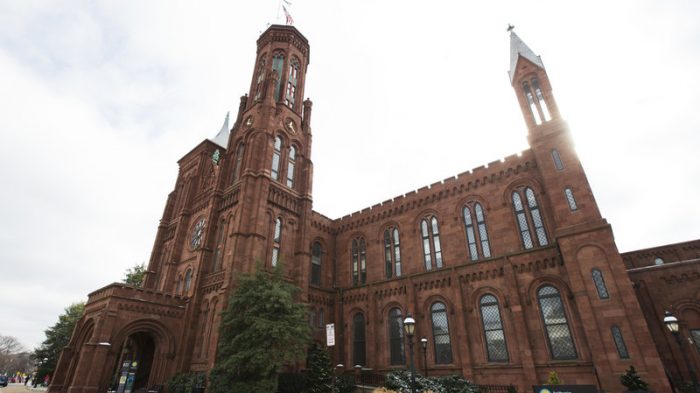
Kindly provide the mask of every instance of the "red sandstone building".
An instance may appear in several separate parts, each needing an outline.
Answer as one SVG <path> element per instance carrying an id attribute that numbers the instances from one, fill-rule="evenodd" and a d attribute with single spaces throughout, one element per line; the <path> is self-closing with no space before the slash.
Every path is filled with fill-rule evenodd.
<path id="1" fill-rule="evenodd" d="M 311 101 L 302 101 L 310 54 L 307 39 L 292 26 L 272 26 L 260 36 L 249 93 L 242 98 L 234 126 L 192 148 L 180 161 L 177 182 L 166 203 L 142 289 L 115 283 L 91 293 L 84 314 L 60 359 L 50 392 L 106 392 L 124 359 L 139 361 L 135 389 L 164 384 L 175 372 L 208 370 L 214 365 L 220 316 L 239 273 L 251 272 L 259 260 L 269 269 L 283 259 L 286 276 L 302 289 L 302 301 L 307 302 L 316 341 L 325 342 L 325 323 L 336 325 L 336 345 L 332 350 L 335 363 L 366 366 L 378 373 L 405 367 L 407 350 L 401 324 L 408 312 L 416 318 L 416 336 L 428 339 L 427 365 L 417 356 L 417 368 L 435 374 L 460 374 L 480 384 L 514 384 L 522 391 L 545 381 L 552 370 L 570 384 L 593 384 L 609 392 L 621 391 L 619 376 L 632 364 L 657 392 L 670 392 L 668 378 L 688 374 L 677 346 L 662 324 L 663 310 L 672 310 L 682 320 L 682 334 L 700 339 L 699 241 L 619 255 L 610 226 L 600 213 L 557 106 L 543 62 L 512 32 L 510 78 L 527 126 L 530 149 L 335 220 L 312 210 Z M 694 366 L 699 365 L 698 351 L 686 344 Z"/>

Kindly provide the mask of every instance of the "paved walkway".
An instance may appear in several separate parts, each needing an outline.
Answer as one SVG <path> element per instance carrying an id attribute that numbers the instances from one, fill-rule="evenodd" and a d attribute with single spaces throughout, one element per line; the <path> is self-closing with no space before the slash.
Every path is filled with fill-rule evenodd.
<path id="1" fill-rule="evenodd" d="M 31 386 L 26 386 L 23 384 L 12 383 L 5 387 L 0 387 L 0 393 L 25 393 L 33 391 L 41 392 L 45 392 L 48 388 L 44 387 L 31 388 Z"/>

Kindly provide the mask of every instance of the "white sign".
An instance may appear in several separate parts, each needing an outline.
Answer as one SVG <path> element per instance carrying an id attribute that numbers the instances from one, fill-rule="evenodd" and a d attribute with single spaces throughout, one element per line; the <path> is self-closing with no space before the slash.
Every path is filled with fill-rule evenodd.
<path id="1" fill-rule="evenodd" d="M 327 346 L 334 346 L 335 344 L 335 333 L 334 324 L 326 324 L 326 332 Z"/>

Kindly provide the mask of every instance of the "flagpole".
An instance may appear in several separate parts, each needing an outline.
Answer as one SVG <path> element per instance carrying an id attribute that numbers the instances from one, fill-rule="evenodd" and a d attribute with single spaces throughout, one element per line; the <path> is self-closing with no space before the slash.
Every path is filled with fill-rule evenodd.
<path id="1" fill-rule="evenodd" d="M 279 0 L 278 3 L 277 11 L 276 15 L 275 24 L 280 24 L 280 14 L 282 6 L 282 0 Z"/>

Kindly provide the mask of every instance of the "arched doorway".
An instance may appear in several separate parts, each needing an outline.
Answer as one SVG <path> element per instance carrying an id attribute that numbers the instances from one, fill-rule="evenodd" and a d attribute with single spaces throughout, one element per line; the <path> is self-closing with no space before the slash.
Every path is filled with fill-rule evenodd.
<path id="1" fill-rule="evenodd" d="M 133 393 L 144 392 L 148 389 L 151 370 L 153 364 L 156 345 L 153 336 L 147 332 L 137 332 L 128 336 L 125 340 L 112 373 L 112 381 L 109 390 L 119 393 Z"/>

